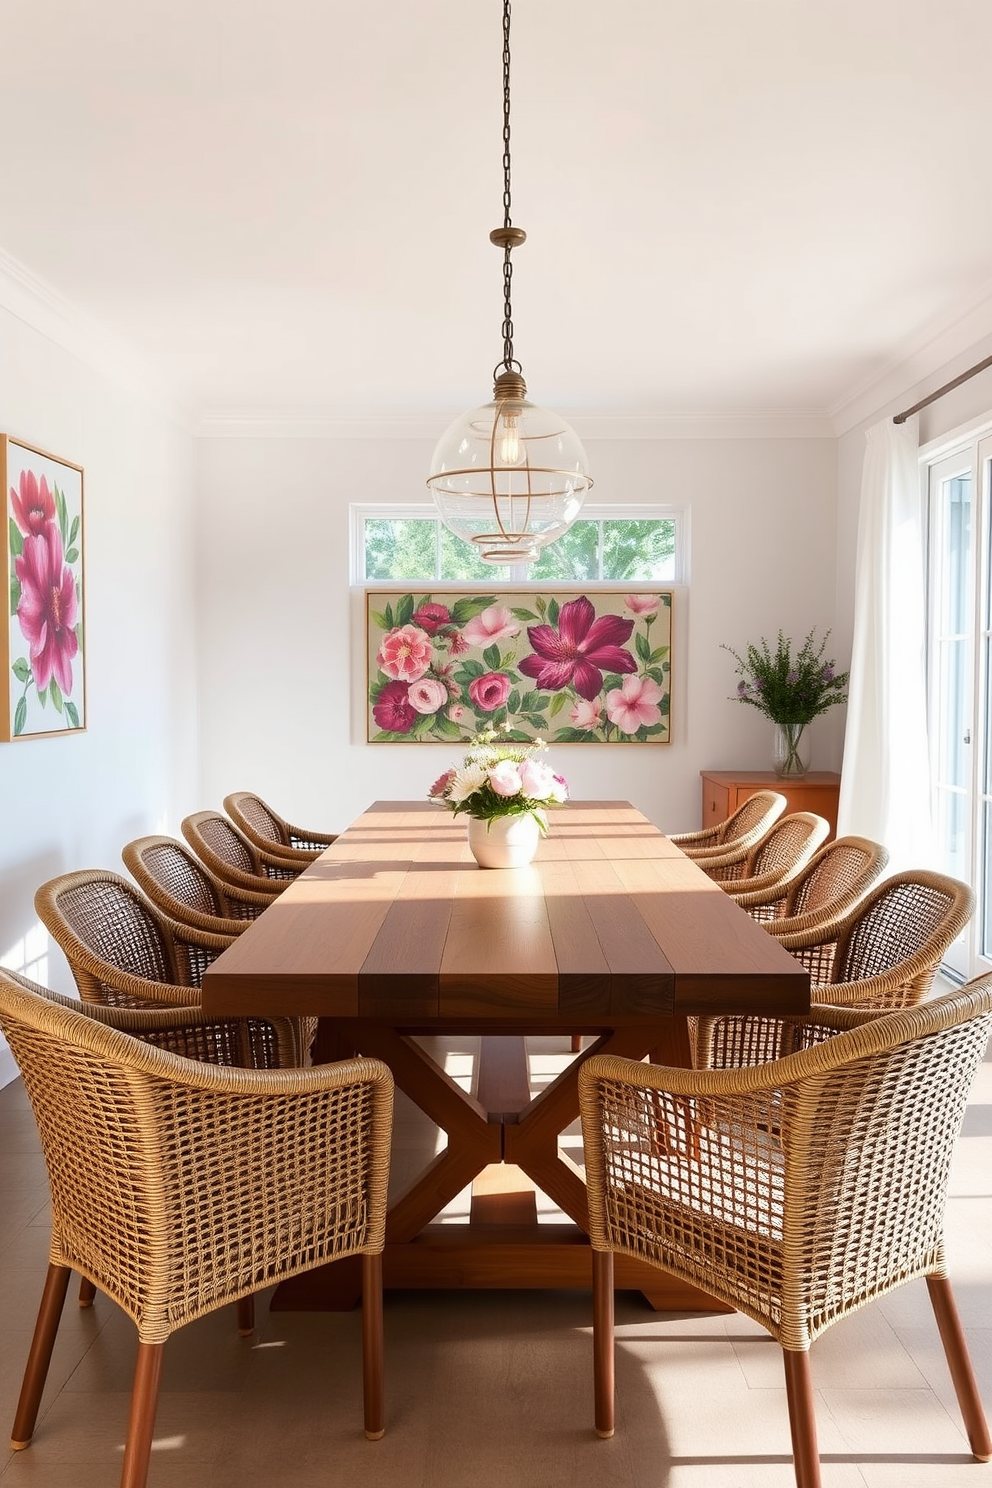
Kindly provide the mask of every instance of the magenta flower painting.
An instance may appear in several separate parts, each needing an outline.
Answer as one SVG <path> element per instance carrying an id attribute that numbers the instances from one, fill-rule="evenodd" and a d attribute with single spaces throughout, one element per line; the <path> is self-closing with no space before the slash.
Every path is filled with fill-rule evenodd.
<path id="1" fill-rule="evenodd" d="M 80 467 L 28 446 L 9 436 L 0 435 L 0 469 L 7 502 L 6 545 L 9 599 L 6 627 L 7 686 L 0 695 L 0 737 L 9 740 L 78 731 L 85 727 L 84 629 L 83 624 L 83 472 Z"/>
<path id="2" fill-rule="evenodd" d="M 481 731 L 497 727 L 510 742 L 589 743 L 668 743 L 670 738 L 672 592 L 633 592 L 591 589 L 582 592 L 500 591 L 495 593 L 367 591 L 368 737 L 371 742 L 468 742 Z"/>

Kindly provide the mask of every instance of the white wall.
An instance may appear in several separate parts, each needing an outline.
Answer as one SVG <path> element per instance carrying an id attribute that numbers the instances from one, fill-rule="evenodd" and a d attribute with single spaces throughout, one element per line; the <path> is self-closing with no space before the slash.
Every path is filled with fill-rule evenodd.
<path id="1" fill-rule="evenodd" d="M 450 745 L 365 743 L 365 673 L 362 595 L 348 590 L 348 503 L 422 501 L 432 444 L 418 439 L 357 440 L 219 437 L 198 440 L 202 761 L 203 806 L 219 807 L 226 792 L 254 789 L 295 822 L 329 830 L 341 829 L 374 798 L 418 798 L 453 757 Z M 587 440 L 596 502 L 681 502 L 691 510 L 691 584 L 676 597 L 673 736 L 671 746 L 556 746 L 553 761 L 570 780 L 574 796 L 628 797 L 658 824 L 674 832 L 700 825 L 700 768 L 764 768 L 770 766 L 772 728 L 756 711 L 729 700 L 737 679 L 721 641 L 740 647 L 781 627 L 799 640 L 812 627 L 835 627 L 835 444 L 834 440 L 697 439 L 689 440 Z M 813 767 L 837 768 L 840 756 L 840 721 L 829 716 L 813 725 Z"/>
<path id="2" fill-rule="evenodd" d="M 56 874 L 88 866 L 122 870 L 120 848 L 131 837 L 158 829 L 177 830 L 179 818 L 195 805 L 198 743 L 193 519 L 194 497 L 193 439 L 166 418 L 4 310 L 0 310 L 0 427 L 4 432 L 84 466 L 85 591 L 87 646 L 87 732 L 0 744 L 0 783 L 4 828 L 0 846 L 0 962 L 67 992 L 74 988 L 62 954 L 39 929 L 32 904 L 36 886 Z M 13 1074 L 13 1060 L 0 1040 L 0 1083 Z"/>

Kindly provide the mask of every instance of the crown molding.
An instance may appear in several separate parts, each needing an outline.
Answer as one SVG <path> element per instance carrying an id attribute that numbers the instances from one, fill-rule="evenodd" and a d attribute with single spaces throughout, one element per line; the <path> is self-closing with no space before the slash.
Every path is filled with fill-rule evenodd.
<path id="1" fill-rule="evenodd" d="M 456 409 L 432 415 L 406 415 L 384 410 L 380 413 L 366 410 L 340 414 L 272 409 L 251 411 L 217 410 L 204 414 L 195 427 L 196 436 L 207 438 L 298 438 L 354 440 L 413 439 L 435 442 L 458 414 Z M 571 413 L 566 410 L 564 414 L 582 440 L 810 439 L 835 437 L 832 421 L 825 415 L 814 413 L 744 413 L 728 415 L 666 415 Z"/>
<path id="2" fill-rule="evenodd" d="M 992 281 L 986 281 L 978 292 L 962 304 L 953 319 L 933 324 L 919 337 L 905 344 L 901 351 L 888 362 L 885 368 L 849 393 L 828 411 L 837 437 L 866 422 L 900 411 L 900 407 L 925 395 L 928 379 L 935 387 L 957 373 L 948 366 L 960 357 L 972 361 L 971 353 L 976 344 L 992 335 Z"/>
<path id="3" fill-rule="evenodd" d="M 163 412 L 188 432 L 192 431 L 195 421 L 190 410 L 154 368 L 136 356 L 130 347 L 64 297 L 53 287 L 0 247 L 0 307 L 124 390 Z"/>

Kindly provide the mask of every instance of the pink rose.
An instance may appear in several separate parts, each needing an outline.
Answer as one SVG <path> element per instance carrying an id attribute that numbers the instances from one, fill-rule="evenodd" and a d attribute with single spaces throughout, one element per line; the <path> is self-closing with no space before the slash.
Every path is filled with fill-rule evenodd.
<path id="1" fill-rule="evenodd" d="M 450 621 L 450 611 L 444 606 L 437 603 L 428 603 L 419 607 L 415 612 L 412 618 L 412 622 L 423 629 L 430 636 L 436 635 L 439 629 Z"/>
<path id="2" fill-rule="evenodd" d="M 431 639 L 420 627 L 409 624 L 388 632 L 381 641 L 377 657 L 378 665 L 389 677 L 407 682 L 414 682 L 424 675 L 431 663 Z"/>
<path id="3" fill-rule="evenodd" d="M 398 680 L 387 683 L 382 689 L 372 711 L 375 722 L 384 731 L 399 733 L 408 733 L 412 728 L 417 716 L 408 699 L 409 686 L 404 682 Z"/>
<path id="4" fill-rule="evenodd" d="M 425 677 L 411 684 L 409 689 L 408 698 L 410 704 L 417 713 L 425 715 L 437 712 L 448 700 L 448 692 L 443 682 L 435 678 Z"/>
<path id="5" fill-rule="evenodd" d="M 584 699 L 578 699 L 572 707 L 569 714 L 570 720 L 575 727 L 585 730 L 591 730 L 600 726 L 601 712 L 598 702 Z"/>
<path id="6" fill-rule="evenodd" d="M 634 614 L 642 617 L 656 615 L 660 602 L 657 596 L 647 595 L 628 595 L 625 600 L 625 607 Z"/>
<path id="7" fill-rule="evenodd" d="M 447 711 L 447 716 L 449 720 L 455 723 L 460 723 L 466 718 L 467 710 L 464 705 L 456 703 L 450 706 Z"/>
<path id="8" fill-rule="evenodd" d="M 469 685 L 469 694 L 476 707 L 485 712 L 491 712 L 505 704 L 511 688 L 510 680 L 505 674 L 489 672 L 473 680 Z"/>
<path id="9" fill-rule="evenodd" d="M 555 787 L 555 775 L 550 767 L 535 760 L 527 759 L 522 761 L 519 767 L 522 794 L 536 801 L 551 800 Z"/>
<path id="10" fill-rule="evenodd" d="M 499 796 L 508 798 L 520 794 L 522 784 L 520 767 L 512 760 L 502 760 L 487 773 L 488 781 L 493 791 Z"/>
<path id="11" fill-rule="evenodd" d="M 661 715 L 657 704 L 663 696 L 662 689 L 649 677 L 629 676 L 624 678 L 621 688 L 612 690 L 607 694 L 606 708 L 609 719 L 624 733 L 633 734 L 641 727 L 659 723 Z"/>
<path id="12" fill-rule="evenodd" d="M 521 627 L 508 607 L 500 605 L 494 605 L 487 608 L 466 623 L 462 633 L 465 641 L 470 645 L 483 649 L 502 639 L 514 637 L 520 633 Z"/>

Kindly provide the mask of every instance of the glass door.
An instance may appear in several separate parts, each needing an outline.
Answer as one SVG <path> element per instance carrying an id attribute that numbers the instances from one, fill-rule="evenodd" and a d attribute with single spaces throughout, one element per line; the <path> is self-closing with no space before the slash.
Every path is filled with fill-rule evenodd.
<path id="1" fill-rule="evenodd" d="M 992 609 L 990 605 L 989 479 L 992 472 L 992 443 L 986 439 L 930 466 L 928 498 L 929 575 L 928 596 L 929 620 L 928 679 L 933 822 L 938 867 L 972 886 L 977 897 L 973 920 L 944 957 L 946 968 L 964 980 L 992 967 L 992 686 Z"/>

